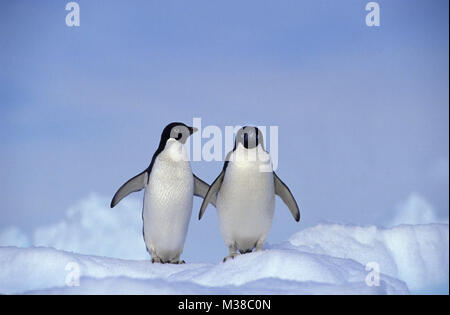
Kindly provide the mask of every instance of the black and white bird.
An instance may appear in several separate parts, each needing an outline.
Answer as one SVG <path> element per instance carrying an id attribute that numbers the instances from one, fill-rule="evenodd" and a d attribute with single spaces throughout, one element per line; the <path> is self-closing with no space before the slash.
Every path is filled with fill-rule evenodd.
<path id="1" fill-rule="evenodd" d="M 185 263 L 180 258 L 184 245 L 192 212 L 193 196 L 205 197 L 210 186 L 192 173 L 187 151 L 184 145 L 188 137 L 198 130 L 179 122 L 174 122 L 167 125 L 162 132 L 160 142 L 148 168 L 122 185 L 111 200 L 111 209 L 130 193 L 145 189 L 142 214 L 143 222 L 143 235 L 146 247 L 152 258 L 152 262 L 167 263 Z"/>
<path id="2" fill-rule="evenodd" d="M 224 261 L 237 255 L 237 251 L 244 253 L 251 252 L 255 247 L 257 252 L 262 249 L 271 227 L 274 214 L 275 200 L 275 195 L 279 195 L 289 209 L 295 220 L 300 221 L 300 214 L 298 206 L 290 190 L 281 180 L 273 170 L 269 153 L 264 150 L 263 135 L 257 127 L 243 127 L 237 132 L 234 148 L 227 156 L 222 171 L 210 187 L 206 196 L 203 201 L 199 214 L 199 219 L 201 219 L 209 203 L 216 202 L 220 230 L 225 243 L 229 249 L 229 256 L 225 257 Z"/>

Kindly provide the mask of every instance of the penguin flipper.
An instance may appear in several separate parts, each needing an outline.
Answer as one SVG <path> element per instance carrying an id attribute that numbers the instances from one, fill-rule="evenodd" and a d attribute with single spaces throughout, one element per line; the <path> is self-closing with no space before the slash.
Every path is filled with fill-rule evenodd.
<path id="1" fill-rule="evenodd" d="M 147 170 L 146 170 L 141 173 L 137 175 L 129 180 L 119 188 L 119 189 L 115 194 L 111 202 L 110 208 L 111 207 L 112 208 L 119 203 L 122 199 L 128 195 L 133 192 L 136 192 L 142 190 L 147 182 L 148 178 L 148 174 Z"/>
<path id="2" fill-rule="evenodd" d="M 300 220 L 300 213 L 298 205 L 287 185 L 283 183 L 279 177 L 277 176 L 275 172 L 273 172 L 274 178 L 275 194 L 279 196 L 283 201 L 289 209 L 292 215 L 297 222 Z"/>
<path id="3" fill-rule="evenodd" d="M 201 219 L 207 207 L 210 202 L 212 203 L 217 197 L 217 194 L 220 189 L 224 176 L 225 172 L 224 169 L 215 180 L 210 187 L 203 201 L 199 214 L 199 220 Z"/>
<path id="4" fill-rule="evenodd" d="M 199 178 L 194 174 L 193 176 L 194 178 L 194 195 L 200 197 L 205 198 L 207 194 L 210 187 L 208 184 Z M 215 193 L 212 197 L 210 202 L 215 206 L 216 206 L 216 195 Z"/>

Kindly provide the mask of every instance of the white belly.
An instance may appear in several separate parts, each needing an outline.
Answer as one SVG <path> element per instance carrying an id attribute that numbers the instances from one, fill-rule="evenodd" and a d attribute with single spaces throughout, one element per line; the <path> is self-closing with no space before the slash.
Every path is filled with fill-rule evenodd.
<path id="1" fill-rule="evenodd" d="M 192 211 L 193 197 L 194 188 L 192 171 L 188 160 L 182 160 L 174 161 L 171 156 L 170 152 L 163 152 L 156 159 L 150 175 L 149 182 L 145 189 L 143 213 L 144 237 L 147 248 L 153 256 L 154 254 L 164 260 L 170 260 L 180 255 L 183 249 L 185 240 Z"/>
<path id="2" fill-rule="evenodd" d="M 227 167 L 223 182 L 218 195 L 217 206 L 220 229 L 225 242 L 228 246 L 236 244 L 238 249 L 244 251 L 253 249 L 258 241 L 264 241 L 269 233 L 274 213 L 274 181 L 272 172 L 261 172 L 260 167 L 263 162 L 257 161 L 243 161 L 241 162 L 230 162 Z"/>

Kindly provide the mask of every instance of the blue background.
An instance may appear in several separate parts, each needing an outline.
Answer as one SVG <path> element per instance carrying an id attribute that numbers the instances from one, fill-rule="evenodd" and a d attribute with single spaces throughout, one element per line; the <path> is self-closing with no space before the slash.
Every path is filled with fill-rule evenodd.
<path id="1" fill-rule="evenodd" d="M 69 28 L 65 24 L 65 1 L 18 1 L 0 2 L 0 169 L 1 187 L 0 228 L 15 225 L 27 231 L 62 219 L 68 207 L 93 192 L 110 197 L 124 181 L 146 168 L 157 145 L 162 128 L 171 121 L 182 121 L 191 124 L 193 117 L 201 117 L 203 125 L 238 125 L 251 124 L 279 126 L 279 165 L 277 173 L 291 188 L 301 207 L 302 221 L 297 224 L 279 199 L 269 242 L 285 240 L 296 231 L 323 221 L 382 226 L 391 218 L 397 204 L 414 191 L 428 200 L 440 218 L 448 218 L 449 207 L 448 180 L 449 141 L 448 1 L 378 1 L 381 8 L 381 27 L 371 29 L 365 25 L 365 1 L 118 1 L 80 0 L 81 26 Z M 202 221 L 196 221 L 200 200 L 196 198 L 184 256 L 188 260 L 216 260 L 227 253 L 220 236 L 214 208 L 210 207 Z M 220 171 L 222 162 L 192 162 L 193 172 L 210 183 Z"/>

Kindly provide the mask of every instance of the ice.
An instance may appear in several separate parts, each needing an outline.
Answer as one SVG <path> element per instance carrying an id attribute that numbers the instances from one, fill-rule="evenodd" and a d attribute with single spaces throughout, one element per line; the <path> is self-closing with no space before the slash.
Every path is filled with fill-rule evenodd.
<path id="1" fill-rule="evenodd" d="M 411 290 L 433 290 L 440 287 L 448 287 L 449 269 L 449 224 L 402 225 L 388 229 L 378 228 L 374 226 L 366 227 L 332 224 L 322 224 L 297 233 L 290 238 L 289 242 L 297 249 L 311 253 L 325 254 L 346 259 L 353 259 L 365 265 L 370 262 L 375 262 L 379 264 L 382 273 L 401 279 L 406 282 Z"/>
<path id="2" fill-rule="evenodd" d="M 417 193 L 411 193 L 407 199 L 403 202 L 396 206 L 396 210 L 393 217 L 387 223 L 387 227 L 392 227 L 403 224 L 409 224 L 413 225 L 433 223 L 448 223 L 448 219 L 437 218 L 436 211 L 434 208 L 424 197 Z"/>
<path id="3" fill-rule="evenodd" d="M 263 251 L 239 256 L 225 263 L 190 263 L 182 265 L 152 264 L 148 258 L 144 260 L 128 260 L 81 254 L 43 247 L 26 248 L 0 247 L 0 293 L 82 294 L 404 294 L 429 291 L 448 294 L 449 240 L 448 224 L 404 225 L 388 229 L 332 224 L 322 224 L 296 233 L 287 241 L 280 244 L 268 245 Z M 369 281 L 373 266 L 366 270 L 366 263 L 375 263 L 379 265 L 380 277 L 379 285 Z M 70 286 L 77 277 L 77 271 L 80 277 L 78 286 Z"/>
<path id="4" fill-rule="evenodd" d="M 137 198 L 126 198 L 112 210 L 109 206 L 110 199 L 92 193 L 67 209 L 64 219 L 49 225 L 39 226 L 32 231 L 30 237 L 17 227 L 11 226 L 0 232 L 0 246 L 12 246 L 23 247 L 36 246 L 50 247 L 67 251 L 71 251 L 82 254 L 89 254 L 126 259 L 145 259 L 149 256 L 142 238 L 142 221 L 141 217 L 142 201 Z"/>
<path id="5" fill-rule="evenodd" d="M 381 275 L 381 285 L 369 287 L 365 282 L 366 272 L 363 266 L 354 261 L 300 252 L 293 250 L 268 250 L 239 257 L 230 262 L 215 264 L 199 264 L 169 265 L 153 264 L 149 261 L 133 261 L 75 254 L 47 248 L 22 249 L 4 246 L 0 251 L 0 293 L 36 293 L 73 294 L 77 293 L 90 294 L 110 293 L 133 294 L 140 293 L 175 294 L 312 294 L 342 294 L 346 293 L 387 294 L 405 294 L 409 292 L 404 282 Z M 80 286 L 71 287 L 67 286 L 74 268 L 66 268 L 74 265 L 79 266 Z"/>

